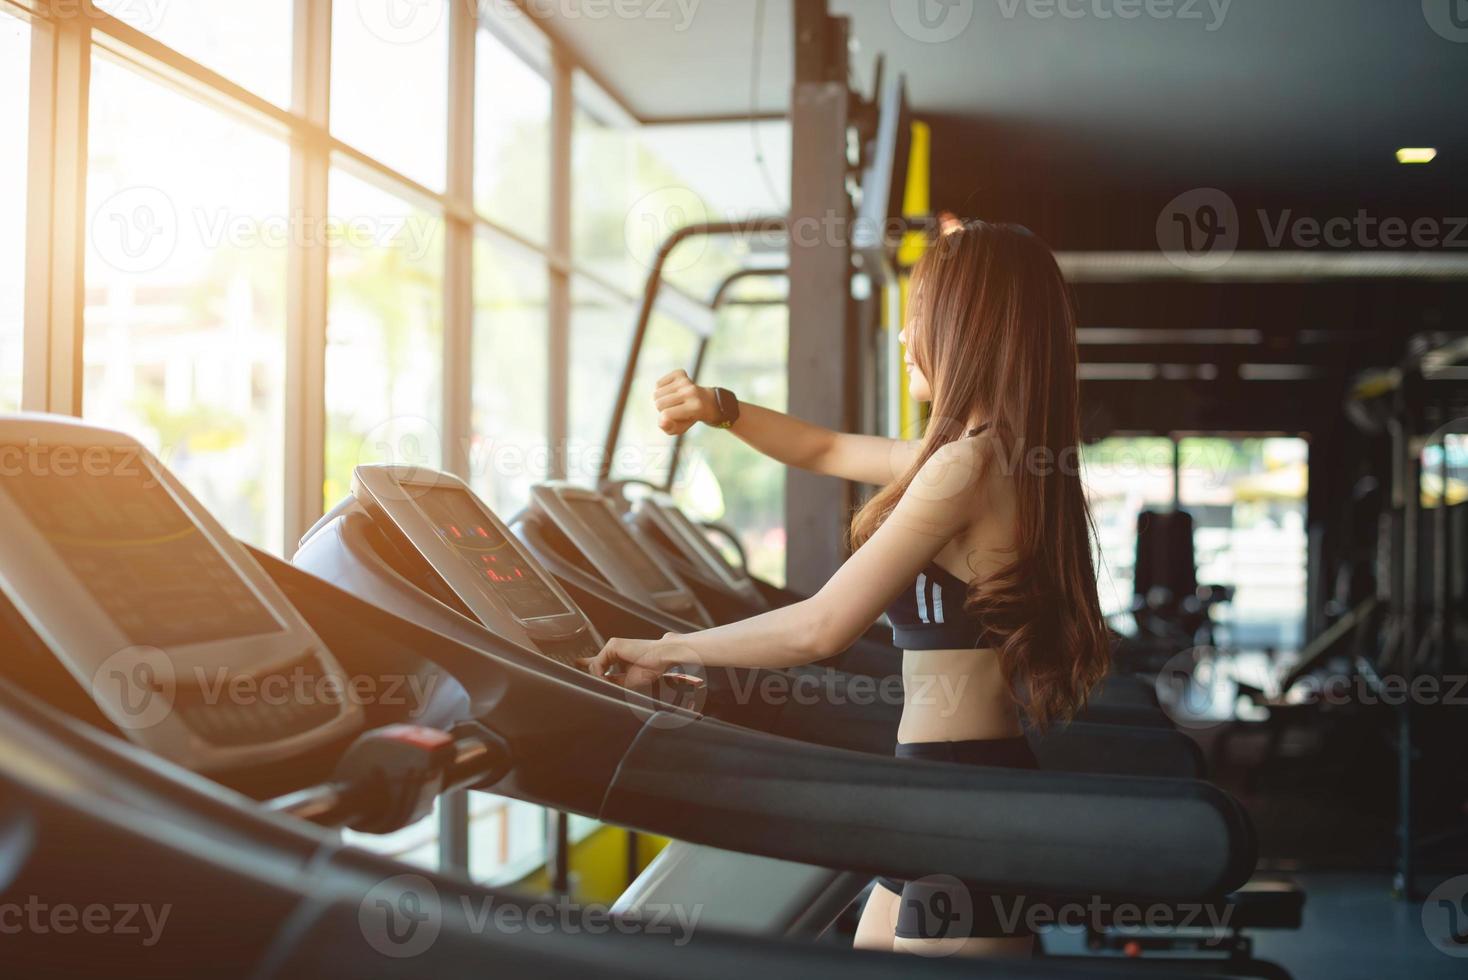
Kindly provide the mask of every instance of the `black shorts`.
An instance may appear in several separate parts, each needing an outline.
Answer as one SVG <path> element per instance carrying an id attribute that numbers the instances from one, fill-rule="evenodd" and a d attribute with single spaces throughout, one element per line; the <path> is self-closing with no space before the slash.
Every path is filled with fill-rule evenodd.
<path id="1" fill-rule="evenodd" d="M 970 889 L 948 876 L 934 875 L 914 882 L 879 876 L 875 882 L 900 897 L 895 936 L 906 939 L 1015 938 L 1034 935 L 1025 922 L 1023 897 L 1005 897 Z M 1025 736 L 1004 739 L 897 744 L 896 755 L 903 758 L 1002 768 L 1035 769 L 1039 766 Z"/>

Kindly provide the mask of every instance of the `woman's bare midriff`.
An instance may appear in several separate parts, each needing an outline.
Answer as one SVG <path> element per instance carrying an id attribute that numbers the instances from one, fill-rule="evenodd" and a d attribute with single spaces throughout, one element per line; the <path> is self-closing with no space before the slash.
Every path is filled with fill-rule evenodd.
<path id="1" fill-rule="evenodd" d="M 998 652 L 992 649 L 904 651 L 903 656 L 904 703 L 897 739 L 905 743 L 1001 739 L 1021 735 L 1023 731 L 1018 709 L 1002 674 Z"/>

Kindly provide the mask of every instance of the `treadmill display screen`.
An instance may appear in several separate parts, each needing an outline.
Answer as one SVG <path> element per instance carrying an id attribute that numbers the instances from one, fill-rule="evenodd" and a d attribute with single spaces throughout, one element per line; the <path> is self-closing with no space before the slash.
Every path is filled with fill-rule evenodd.
<path id="1" fill-rule="evenodd" d="M 601 500 L 569 496 L 564 501 L 572 511 L 617 557 L 634 576 L 639 583 L 651 593 L 672 592 L 677 588 L 647 555 L 631 533 Z"/>
<path id="2" fill-rule="evenodd" d="M 478 573 L 484 584 L 504 601 L 516 618 L 526 620 L 565 614 L 571 612 L 521 555 L 483 514 L 478 504 L 470 494 L 462 489 L 424 484 L 405 484 L 413 493 L 417 505 L 433 525 L 441 539 Z"/>
<path id="3" fill-rule="evenodd" d="M 53 465 L 30 467 L 23 476 L 9 476 L 1 485 L 70 571 L 133 644 L 164 648 L 279 632 L 283 628 L 205 534 L 181 508 L 135 451 L 78 449 L 76 465 L 63 465 L 57 452 Z M 21 447 L 3 447 L 0 451 L 8 455 Z"/>

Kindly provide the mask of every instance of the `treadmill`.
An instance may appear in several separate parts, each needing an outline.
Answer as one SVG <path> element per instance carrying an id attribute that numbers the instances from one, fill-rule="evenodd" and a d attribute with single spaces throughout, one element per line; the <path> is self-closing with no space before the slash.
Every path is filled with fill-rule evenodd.
<path id="1" fill-rule="evenodd" d="M 221 887 L 265 875 L 270 869 L 247 858 L 296 848 L 281 860 L 296 875 L 276 877 L 279 917 L 259 906 L 251 928 L 270 937 L 250 969 L 255 976 L 291 975 L 307 964 L 366 962 L 402 954 L 375 947 L 370 927 L 394 908 L 420 907 L 422 880 L 446 893 L 513 901 L 444 876 L 373 876 L 402 866 L 362 855 L 302 826 L 301 820 L 382 833 L 408 825 L 444 791 L 471 786 L 653 832 L 788 860 L 917 879 L 938 865 L 963 882 L 1004 894 L 1097 896 L 1153 902 L 1214 900 L 1245 878 L 1255 859 L 1247 818 L 1226 794 L 1197 781 L 997 771 L 878 758 L 751 732 L 688 712 L 595 693 L 519 662 L 516 644 L 493 637 L 499 657 L 395 616 L 232 539 L 145 449 L 127 437 L 56 417 L 0 418 L 0 443 L 60 459 L 92 458 L 94 467 L 32 467 L 0 484 L 0 513 L 10 531 L 0 564 L 0 617 L 11 654 L 0 673 L 0 735 L 13 741 L 0 775 L 13 790 L 5 812 L 12 876 L 56 896 L 112 887 L 120 861 L 101 860 L 78 876 L 37 876 L 42 852 L 54 860 L 65 845 L 91 846 L 84 832 L 176 833 L 179 849 L 213 860 L 180 895 L 205 908 Z M 863 977 L 897 962 L 875 954 L 790 951 L 746 939 L 752 959 L 737 960 L 734 942 L 715 934 L 674 952 L 628 942 L 633 967 L 619 966 L 620 936 L 568 940 L 565 962 L 546 964 L 550 975 L 595 965 L 631 975 L 731 975 L 736 962 L 787 977 L 837 969 Z M 462 967 L 470 950 L 525 963 L 526 937 L 460 936 L 460 916 L 444 911 L 432 919 L 452 938 L 419 951 L 413 969 Z M 347 701 L 320 693 L 382 685 L 406 675 L 440 677 L 455 698 Z M 1066 972 L 1050 963 L 964 963 L 946 965 L 978 975 L 1037 976 Z M 7 951 L 11 962 L 55 964 L 54 950 L 34 935 Z M 192 964 L 214 952 L 202 932 L 176 940 L 167 953 Z M 432 727 L 411 721 L 447 704 L 463 712 Z M 265 683 L 288 675 L 286 700 L 263 697 Z M 944 965 L 908 957 L 900 968 L 923 975 Z M 69 956 L 91 955 L 109 944 L 73 940 Z M 163 860 L 155 881 L 180 881 Z M 358 910 L 354 936 L 339 912 Z M 94 800 L 106 789 L 124 804 Z"/>
<path id="2" fill-rule="evenodd" d="M 475 632 L 490 629 L 535 647 L 515 619 L 497 593 L 505 587 L 503 572 L 484 574 L 479 570 L 489 565 L 482 548 L 515 552 L 510 564 L 542 578 L 548 590 L 564 596 L 558 584 L 463 482 L 446 473 L 365 465 L 356 471 L 352 493 L 304 538 L 295 563 L 398 615 L 476 644 Z M 867 880 L 826 870 L 729 854 L 682 842 L 673 843 L 626 894 L 620 906 L 629 909 L 667 902 L 670 893 L 683 902 L 705 895 L 711 882 L 759 898 L 725 904 L 709 903 L 716 922 L 744 931 L 806 936 L 817 934 Z M 1055 771 L 1114 771 L 1163 776 L 1193 776 L 1202 764 L 1194 743 L 1179 733 L 1078 724 L 1035 743 L 1045 767 Z M 574 665 L 555 660 L 554 646 L 539 656 L 527 650 L 515 656 L 593 691 L 641 703 L 651 700 L 580 672 Z M 1248 902 L 1250 925 L 1262 925 L 1257 895 L 1235 896 L 1230 899 L 1236 917 L 1241 903 Z M 828 742 L 846 719 L 830 711 L 819 733 Z M 424 487 L 457 496 L 464 506 L 446 510 Z M 719 714 L 721 702 L 716 696 L 699 705 L 710 718 Z M 506 654 L 482 635 L 477 642 L 492 657 Z M 896 731 L 885 731 L 878 752 L 888 754 Z M 587 633 L 599 644 L 598 628 L 587 622 Z M 454 573 L 462 567 L 475 571 L 467 579 Z M 523 588 L 523 577 L 514 576 L 515 589 Z M 476 542 L 466 555 L 464 541 Z"/>

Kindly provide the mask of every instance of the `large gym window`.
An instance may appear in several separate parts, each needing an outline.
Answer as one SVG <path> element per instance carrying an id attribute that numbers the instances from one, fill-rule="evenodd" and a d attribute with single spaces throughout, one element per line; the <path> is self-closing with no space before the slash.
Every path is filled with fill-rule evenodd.
<path id="1" fill-rule="evenodd" d="M 293 0 L 252 0 L 248 4 L 232 0 L 189 0 L 185 3 L 141 3 L 136 0 L 94 0 L 95 6 L 133 28 L 151 36 L 171 48 L 278 105 L 286 107 L 290 104 Z"/>
<path id="2" fill-rule="evenodd" d="M 574 481 L 589 484 L 595 482 L 598 459 L 596 455 L 602 448 L 616 393 L 616 382 L 625 364 L 637 309 L 628 298 L 585 277 L 577 277 L 572 280 L 570 379 L 568 395 L 570 446 L 568 457 L 568 477 Z"/>
<path id="3" fill-rule="evenodd" d="M 784 583 L 786 544 L 784 510 L 785 467 L 724 433 L 697 425 L 686 433 L 674 495 L 689 513 L 724 524 L 738 532 L 751 573 L 779 585 Z M 699 383 L 730 388 L 757 404 L 783 412 L 787 407 L 788 308 L 783 305 L 729 306 L 721 313 L 718 329 L 710 341 Z"/>
<path id="4" fill-rule="evenodd" d="M 434 191 L 443 191 L 446 176 L 449 10 L 444 0 L 404 4 L 392 2 L 363 3 L 358 0 L 336 0 L 332 9 L 331 88 L 331 128 L 334 136 Z"/>
<path id="5" fill-rule="evenodd" d="M 547 239 L 549 201 L 551 89 L 547 79 L 486 27 L 477 32 L 475 95 L 475 155 L 474 204 L 484 216 L 539 244 Z"/>
<path id="6" fill-rule="evenodd" d="M 1187 437 L 1180 440 L 1180 505 L 1193 516 L 1195 557 L 1199 584 L 1232 586 L 1235 596 L 1215 617 L 1228 627 L 1228 638 L 1233 647 L 1295 649 L 1303 640 L 1306 587 L 1307 532 L 1305 526 L 1305 501 L 1308 482 L 1308 446 L 1299 438 L 1246 438 Z"/>
<path id="7" fill-rule="evenodd" d="M 474 260 L 473 411 L 469 465 L 474 489 L 502 515 L 508 516 L 528 503 L 530 485 L 546 478 L 551 467 L 547 455 L 547 301 L 548 279 L 543 261 L 510 242 L 488 237 L 488 233 L 476 240 Z"/>
<path id="8" fill-rule="evenodd" d="M 23 364 L 23 331 L 25 271 L 29 79 L 31 34 L 30 25 L 0 10 L 0 117 L 6 121 L 0 133 L 0 215 L 5 216 L 0 222 L 0 411 L 15 411 L 21 407 Z"/>
<path id="9" fill-rule="evenodd" d="M 1136 629 L 1127 612 L 1132 604 L 1138 515 L 1145 510 L 1170 509 L 1173 505 L 1173 442 L 1166 438 L 1144 437 L 1113 437 L 1082 447 L 1083 478 L 1096 528 L 1096 548 L 1098 588 L 1102 609 L 1116 630 L 1130 634 Z"/>
<path id="10" fill-rule="evenodd" d="M 233 534 L 276 550 L 282 539 L 284 341 L 289 153 L 286 143 L 99 54 L 93 59 L 87 180 L 87 234 L 83 412 L 89 419 L 136 434 L 174 471 Z"/>
<path id="11" fill-rule="evenodd" d="M 670 317 L 654 312 L 648 326 L 622 425 L 621 435 L 611 471 L 613 478 L 644 480 L 660 485 L 666 479 L 671 461 L 672 440 L 657 426 L 657 412 L 650 395 L 659 379 L 677 368 L 692 372 L 699 338 L 694 332 Z"/>
<path id="12" fill-rule="evenodd" d="M 326 506 L 333 506 L 349 490 L 352 470 L 359 463 L 379 462 L 434 467 L 442 466 L 443 316 L 443 220 L 339 168 L 331 173 L 328 229 L 332 232 L 326 359 Z"/>

